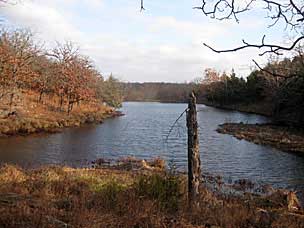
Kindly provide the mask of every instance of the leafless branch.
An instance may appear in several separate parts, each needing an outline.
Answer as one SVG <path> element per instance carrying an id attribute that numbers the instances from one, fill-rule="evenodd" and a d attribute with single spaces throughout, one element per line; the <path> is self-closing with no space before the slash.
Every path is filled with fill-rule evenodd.
<path id="1" fill-rule="evenodd" d="M 227 0 L 218 0 L 214 1 L 208 0 L 203 0 L 202 6 L 198 7 L 194 7 L 194 9 L 198 9 L 202 11 L 205 15 L 217 20 L 233 19 L 237 22 L 239 22 L 238 16 L 243 13 L 255 7 L 259 7 L 254 3 L 264 3 L 265 5 L 264 9 L 268 12 L 268 17 L 272 22 L 268 27 L 275 26 L 279 21 L 283 21 L 287 27 L 285 29 L 289 28 L 299 34 L 299 37 L 295 39 L 293 43 L 289 47 L 273 44 L 265 43 L 265 35 L 264 35 L 260 44 L 250 44 L 244 40 L 242 41 L 244 45 L 235 48 L 224 50 L 218 50 L 204 43 L 204 45 L 213 51 L 217 53 L 230 52 L 241 50 L 247 48 L 256 48 L 266 50 L 259 54 L 262 56 L 267 53 L 273 53 L 278 55 L 282 55 L 282 51 L 289 51 L 293 50 L 300 41 L 304 39 L 304 36 L 298 32 L 297 28 L 302 28 L 304 20 L 304 9 L 303 2 L 299 1 L 291 0 L 286 1 L 272 0 L 249 0 L 245 1 Z"/>
<path id="2" fill-rule="evenodd" d="M 269 44 L 265 43 L 265 35 L 264 35 L 260 44 L 251 44 L 242 39 L 243 45 L 235 48 L 222 50 L 218 50 L 212 47 L 205 43 L 202 44 L 207 47 L 213 51 L 217 53 L 233 52 L 248 48 L 253 48 L 264 49 L 268 49 L 258 55 L 262 56 L 265 55 L 267 53 L 273 53 L 279 55 L 283 54 L 280 52 L 285 51 L 290 51 L 294 49 L 300 41 L 304 39 L 304 35 L 299 37 L 295 40 L 293 42 L 290 46 L 282 46 L 273 44 Z"/>
<path id="3" fill-rule="evenodd" d="M 212 6 L 210 10 L 207 9 L 208 5 L 207 1 L 203 0 L 203 2 L 202 6 L 198 7 L 194 7 L 193 9 L 198 9 L 203 11 L 203 12 L 206 16 L 210 16 L 211 18 L 220 20 L 229 19 L 232 17 L 239 23 L 238 14 L 248 11 L 251 5 L 255 0 L 250 0 L 246 5 L 246 6 L 241 8 L 236 6 L 235 1 L 236 0 L 227 1 L 229 0 L 222 0 L 216 1 L 214 5 Z M 222 14 L 226 14 L 222 16 L 218 15 L 218 13 Z"/>

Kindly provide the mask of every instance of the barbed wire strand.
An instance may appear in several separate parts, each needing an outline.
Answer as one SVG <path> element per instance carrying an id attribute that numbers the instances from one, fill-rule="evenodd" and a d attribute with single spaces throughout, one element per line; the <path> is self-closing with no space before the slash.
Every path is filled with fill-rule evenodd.
<path id="1" fill-rule="evenodd" d="M 171 127 L 166 137 L 165 141 L 167 142 L 170 136 L 170 135 L 172 132 L 175 126 L 178 122 L 183 116 L 186 112 L 187 114 L 188 108 L 186 108 L 175 121 Z"/>

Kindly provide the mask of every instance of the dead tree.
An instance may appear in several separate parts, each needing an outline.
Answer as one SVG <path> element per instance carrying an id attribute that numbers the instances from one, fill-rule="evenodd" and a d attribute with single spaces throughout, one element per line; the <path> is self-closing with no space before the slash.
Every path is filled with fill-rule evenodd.
<path id="1" fill-rule="evenodd" d="M 195 202 L 196 201 L 199 194 L 199 189 L 201 174 L 201 166 L 199 149 L 198 128 L 197 117 L 196 102 L 196 98 L 193 92 L 190 94 L 187 113 L 188 142 L 188 197 L 189 201 L 191 204 Z"/>

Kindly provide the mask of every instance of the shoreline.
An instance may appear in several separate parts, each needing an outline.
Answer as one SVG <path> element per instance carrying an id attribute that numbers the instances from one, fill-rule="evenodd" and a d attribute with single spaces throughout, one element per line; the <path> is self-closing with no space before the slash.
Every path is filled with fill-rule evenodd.
<path id="1" fill-rule="evenodd" d="M 270 124 L 255 124 L 233 123 L 226 123 L 219 125 L 217 132 L 219 133 L 232 135 L 233 136 L 240 140 L 246 140 L 253 143 L 260 145 L 264 145 L 271 146 L 282 151 L 295 153 L 300 155 L 304 155 L 304 130 L 289 127 Z"/>
<path id="2" fill-rule="evenodd" d="M 24 136 L 42 133 L 56 133 L 61 132 L 64 128 L 79 127 L 85 124 L 99 124 L 108 118 L 112 118 L 123 115 L 122 113 L 114 108 L 95 100 L 80 101 L 73 105 L 73 109 L 69 110 L 67 109 L 68 101 L 64 99 L 62 100 L 57 96 L 45 95 L 42 100 L 36 98 L 40 96 L 37 92 L 30 90 L 20 90 L 18 100 L 10 107 L 7 99 L 2 101 L 0 104 L 0 138 L 16 136 Z"/>
<path id="3" fill-rule="evenodd" d="M 87 124 L 102 124 L 105 119 L 113 118 L 125 115 L 123 113 L 110 108 L 106 108 L 106 110 L 100 110 L 95 112 L 72 113 L 69 115 L 55 113 L 58 115 L 54 118 L 37 118 L 12 116 L 5 119 L 0 119 L 0 139 L 3 138 L 21 136 L 26 136 L 38 134 L 48 134 L 59 133 L 68 128 L 79 127 L 83 126 Z"/>
<path id="4" fill-rule="evenodd" d="M 260 115 L 271 118 L 272 116 L 272 111 L 265 109 L 261 108 L 264 106 L 268 106 L 268 104 L 267 103 L 257 104 L 246 105 L 244 104 L 223 105 L 206 102 L 205 101 L 197 104 L 203 104 L 207 106 L 225 110 L 237 111 L 250 114 L 255 114 Z"/>

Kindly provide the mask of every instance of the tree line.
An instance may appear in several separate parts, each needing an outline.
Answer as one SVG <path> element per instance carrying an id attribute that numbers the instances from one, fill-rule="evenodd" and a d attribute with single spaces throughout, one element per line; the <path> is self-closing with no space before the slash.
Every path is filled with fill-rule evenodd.
<path id="1" fill-rule="evenodd" d="M 0 31 L 0 104 L 6 102 L 11 111 L 17 101 L 16 97 L 19 92 L 23 90 L 31 90 L 38 93 L 37 102 L 42 102 L 48 95 L 48 99 L 54 96 L 58 98 L 58 106 L 60 110 L 64 110 L 69 113 L 73 110 L 74 104 L 82 102 L 93 102 L 106 103 L 114 107 L 120 107 L 122 100 L 122 95 L 120 91 L 120 83 L 111 75 L 106 81 L 97 69 L 93 62 L 88 56 L 82 55 L 77 47 L 71 42 L 67 42 L 63 44 L 57 42 L 53 49 L 47 50 L 35 43 L 32 33 L 27 30 L 15 30 L 13 31 L 5 30 Z"/>
<path id="2" fill-rule="evenodd" d="M 159 82 L 159 83 L 154 82 L 152 83 L 123 83 L 122 85 L 124 97 L 124 101 L 154 101 L 172 103 L 182 103 L 187 102 L 189 95 L 193 88 L 193 84 L 181 83 L 163 83 Z"/>
<path id="3" fill-rule="evenodd" d="M 227 106 L 237 104 L 247 105 L 254 104 L 267 104 L 264 108 L 268 109 L 275 122 L 303 127 L 304 127 L 304 56 L 301 48 L 293 57 L 282 59 L 284 60 L 273 59 L 264 67 L 260 67 L 250 73 L 246 80 L 235 75 L 234 71 L 228 74 L 224 72 L 221 74 L 212 69 L 207 70 L 205 74 L 205 79 L 201 81 L 197 89 L 197 93 L 201 102 L 221 106 Z"/>

